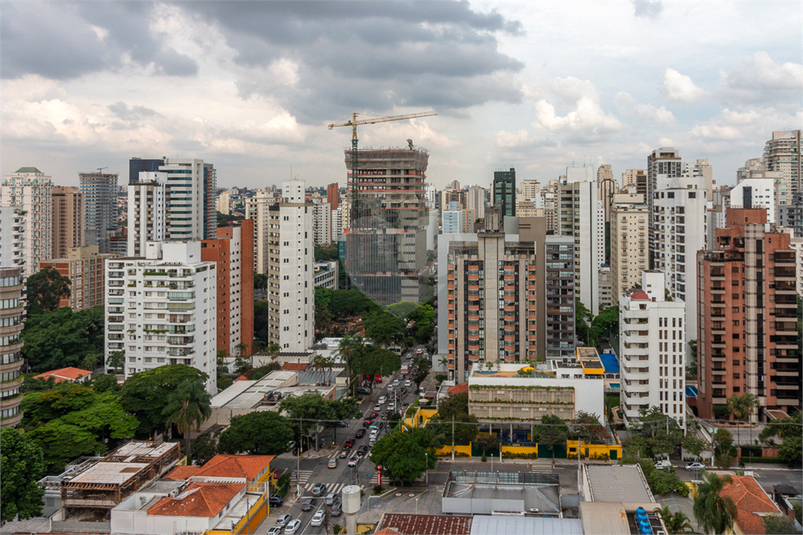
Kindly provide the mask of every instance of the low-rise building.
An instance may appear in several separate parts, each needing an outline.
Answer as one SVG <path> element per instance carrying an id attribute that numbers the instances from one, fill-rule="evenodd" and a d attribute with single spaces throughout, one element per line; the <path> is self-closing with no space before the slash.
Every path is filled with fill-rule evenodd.
<path id="1" fill-rule="evenodd" d="M 40 379 L 47 380 L 51 378 L 53 379 L 54 383 L 71 382 L 84 382 L 90 379 L 93 372 L 73 367 L 68 367 L 42 373 L 35 376 L 34 379 Z"/>
<path id="2" fill-rule="evenodd" d="M 331 261 L 327 262 L 316 262 L 314 265 L 314 286 L 326 288 L 334 290 L 338 288 L 339 274 L 339 267 L 337 261 Z"/>

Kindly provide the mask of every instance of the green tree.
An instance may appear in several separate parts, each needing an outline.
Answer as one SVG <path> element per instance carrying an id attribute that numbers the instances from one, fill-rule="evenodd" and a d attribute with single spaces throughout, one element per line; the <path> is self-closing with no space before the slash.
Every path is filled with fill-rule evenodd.
<path id="1" fill-rule="evenodd" d="M 126 380 L 121 391 L 121 400 L 123 408 L 128 412 L 134 414 L 140 421 L 138 433 L 144 437 L 150 437 L 154 433 L 165 429 L 168 419 L 162 412 L 168 401 L 169 395 L 174 391 L 186 380 L 200 379 L 204 383 L 209 376 L 195 368 L 182 364 L 176 364 L 159 367 L 138 373 Z"/>
<path id="2" fill-rule="evenodd" d="M 467 444 L 475 440 L 477 433 L 476 416 L 469 415 L 468 408 L 468 393 L 459 393 L 449 395 L 439 401 L 437 415 L 430 420 L 427 427 L 431 430 L 441 444 L 451 444 L 454 429 L 454 444 Z M 454 418 L 454 427 L 451 425 Z"/>
<path id="3" fill-rule="evenodd" d="M 76 367 L 86 355 L 102 353 L 104 337 L 102 323 L 103 307 L 73 312 L 71 308 L 65 307 L 51 312 L 45 312 L 27 317 L 22 334 L 24 344 L 22 353 L 31 369 L 37 373 L 65 367 Z"/>
<path id="4" fill-rule="evenodd" d="M 107 366 L 115 373 L 122 370 L 125 362 L 125 355 L 124 351 L 118 351 L 110 352 L 107 362 Z"/>
<path id="5" fill-rule="evenodd" d="M 364 294 L 358 290 L 333 290 L 331 296 L 331 301 L 330 310 L 333 316 L 339 320 L 346 319 L 358 315 L 376 308 L 376 305 Z"/>
<path id="6" fill-rule="evenodd" d="M 0 519 L 4 522 L 16 519 L 22 520 L 42 515 L 44 489 L 38 485 L 38 480 L 45 476 L 45 468 L 42 449 L 25 433 L 20 430 L 12 428 L 1 428 L 0 433 L 0 443 L 2 443 L 2 455 L 0 461 L 0 470 L 2 474 L 0 500 L 2 515 Z"/>
<path id="7" fill-rule="evenodd" d="M 606 308 L 601 311 L 599 315 L 593 318 L 592 322 L 592 326 L 594 337 L 597 339 L 604 336 L 609 338 L 618 333 L 619 325 L 619 305 L 615 305 Z"/>
<path id="8" fill-rule="evenodd" d="M 269 332 L 268 327 L 270 323 L 270 319 L 269 314 L 270 310 L 268 301 L 254 301 L 254 337 L 262 343 L 267 345 L 269 338 Z"/>
<path id="9" fill-rule="evenodd" d="M 254 290 L 267 290 L 268 278 L 267 274 L 255 273 L 254 276 Z"/>
<path id="10" fill-rule="evenodd" d="M 233 417 L 229 427 L 221 433 L 218 445 L 218 452 L 228 454 L 247 453 L 253 455 L 279 455 L 289 450 L 288 446 L 294 437 L 294 432 L 287 420 L 279 414 L 269 411 L 261 411 Z"/>
<path id="11" fill-rule="evenodd" d="M 749 417 L 759 405 L 758 398 L 752 394 L 748 393 L 731 397 L 728 402 L 734 414 L 738 420 L 747 421 Z"/>
<path id="12" fill-rule="evenodd" d="M 382 310 L 377 309 L 364 316 L 363 323 L 366 337 L 373 341 L 377 345 L 384 348 L 403 336 L 405 332 L 405 324 L 402 319 Z"/>
<path id="13" fill-rule="evenodd" d="M 696 457 L 699 457 L 709 444 L 704 440 L 690 435 L 683 439 L 681 444 L 684 450 L 689 453 Z"/>
<path id="14" fill-rule="evenodd" d="M 200 430 L 200 425 L 211 417 L 212 412 L 211 403 L 211 398 L 200 379 L 183 381 L 176 390 L 169 395 L 167 404 L 162 411 L 162 415 L 166 417 L 169 424 L 174 424 L 179 432 L 184 436 L 186 443 L 186 456 L 191 458 L 191 450 L 190 433 L 194 424 Z"/>
<path id="15" fill-rule="evenodd" d="M 632 423 L 632 429 L 634 436 L 633 441 L 637 446 L 641 456 L 651 459 L 658 455 L 668 455 L 673 453 L 682 440 L 683 432 L 674 418 L 664 414 L 658 406 L 653 406 L 649 410 L 641 409 L 637 420 Z"/>
<path id="16" fill-rule="evenodd" d="M 40 271 L 29 277 L 26 281 L 26 293 L 28 304 L 26 310 L 28 318 L 46 312 L 51 312 L 57 310 L 61 299 L 66 298 L 70 296 L 70 287 L 71 283 L 69 278 L 60 274 L 53 266 L 48 265 Z"/>
<path id="17" fill-rule="evenodd" d="M 28 434 L 33 442 L 37 444 L 44 452 L 45 466 L 48 474 L 53 475 L 60 473 L 63 469 L 67 462 L 82 455 L 94 455 L 103 453 L 107 450 L 98 439 L 97 435 L 91 431 L 79 426 L 66 423 L 60 419 L 56 419 L 32 430 Z"/>
<path id="18" fill-rule="evenodd" d="M 371 460 L 375 465 L 382 466 L 382 475 L 393 481 L 398 480 L 408 483 L 418 478 L 427 470 L 433 469 L 436 465 L 437 461 L 435 450 L 438 444 L 431 433 L 425 428 L 415 428 L 408 432 L 397 432 L 389 434 L 381 438 L 371 450 Z"/>
<path id="19" fill-rule="evenodd" d="M 601 424 L 597 415 L 592 413 L 590 414 L 583 411 L 577 411 L 574 427 L 577 435 L 579 439 L 586 443 L 593 444 L 604 444 L 608 442 L 611 437 L 604 425 Z"/>
<path id="20" fill-rule="evenodd" d="M 499 444 L 499 441 L 496 435 L 483 435 L 475 440 L 475 445 L 483 452 L 483 456 L 485 456 L 487 451 L 498 448 Z"/>
<path id="21" fill-rule="evenodd" d="M 578 300 L 576 300 L 576 316 L 575 321 L 577 337 L 588 347 L 597 347 L 597 342 L 596 335 L 592 328 L 594 317 L 584 304 Z"/>
<path id="22" fill-rule="evenodd" d="M 797 533 L 799 533 L 796 528 L 793 520 L 785 515 L 779 514 L 774 514 L 772 515 L 768 515 L 763 517 L 765 528 L 765 533 L 768 535 L 787 535 Z"/>
<path id="23" fill-rule="evenodd" d="M 327 245 L 315 246 L 314 250 L 315 262 L 326 262 L 338 260 L 339 253 L 337 244 Z"/>
<path id="24" fill-rule="evenodd" d="M 537 428 L 537 441 L 549 446 L 552 450 L 554 461 L 554 447 L 561 445 L 565 445 L 567 440 L 569 429 L 565 422 L 557 416 L 549 414 L 541 418 L 540 424 Z"/>
<path id="25" fill-rule="evenodd" d="M 193 460 L 199 465 L 203 465 L 215 456 L 218 452 L 218 444 L 221 432 L 217 431 L 213 433 L 208 432 L 200 435 L 193 442 Z"/>
<path id="26" fill-rule="evenodd" d="M 722 428 L 718 428 L 713 438 L 714 450 L 714 459 L 716 466 L 722 469 L 726 469 L 729 468 L 733 459 L 736 455 L 736 451 L 733 442 L 733 435 L 726 429 Z"/>
<path id="27" fill-rule="evenodd" d="M 660 495 L 668 494 L 674 492 L 684 497 L 688 496 L 689 492 L 688 486 L 677 476 L 672 468 L 667 468 L 663 470 L 652 469 L 647 479 L 653 494 Z M 644 461 L 641 466 L 650 462 Z"/>
<path id="28" fill-rule="evenodd" d="M 671 512 L 668 506 L 665 506 L 659 510 L 662 518 L 667 528 L 669 534 L 672 535 L 683 533 L 687 528 L 691 529 L 691 526 L 689 522 L 689 518 L 681 511 L 674 513 Z"/>
<path id="29" fill-rule="evenodd" d="M 121 440 L 133 437 L 139 426 L 139 422 L 136 417 L 126 412 L 121 405 L 119 395 L 113 392 L 108 391 L 100 394 L 96 394 L 92 404 L 82 410 L 70 412 L 59 419 L 63 422 L 83 428 L 93 433 L 102 441 L 109 439 Z"/>
<path id="30" fill-rule="evenodd" d="M 401 368 L 401 361 L 400 357 L 390 350 L 370 346 L 366 346 L 362 351 L 358 351 L 356 356 L 353 360 L 353 369 L 355 373 L 388 376 L 393 374 Z"/>
<path id="31" fill-rule="evenodd" d="M 737 515 L 737 507 L 731 498 L 721 495 L 722 489 L 732 481 L 730 476 L 721 476 L 703 473 L 703 483 L 699 485 L 694 499 L 693 512 L 699 526 L 705 533 L 712 533 L 721 534 L 732 529 Z"/>

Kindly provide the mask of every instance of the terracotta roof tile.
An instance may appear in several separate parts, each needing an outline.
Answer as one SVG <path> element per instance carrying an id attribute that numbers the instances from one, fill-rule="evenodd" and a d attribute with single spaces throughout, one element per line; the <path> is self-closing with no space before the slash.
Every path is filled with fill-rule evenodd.
<path id="1" fill-rule="evenodd" d="M 375 535 L 400 535 L 399 532 L 389 528 L 385 528 L 380 531 L 376 532 Z"/>
<path id="2" fill-rule="evenodd" d="M 630 297 L 631 300 L 649 300 L 649 297 L 647 293 L 643 291 L 638 291 L 633 293 Z"/>
<path id="3" fill-rule="evenodd" d="M 436 515 L 416 515 L 387 513 L 383 516 L 380 528 L 389 528 L 402 535 L 469 535 L 471 531 L 472 516 Z"/>
<path id="4" fill-rule="evenodd" d="M 458 384 L 449 388 L 448 391 L 449 394 L 453 394 L 468 393 L 469 389 L 469 385 L 467 382 L 465 383 Z"/>
<path id="5" fill-rule="evenodd" d="M 732 483 L 725 486 L 719 495 L 730 497 L 734 502 L 738 510 L 736 522 L 744 533 L 761 535 L 765 533 L 765 526 L 762 518 L 757 513 L 780 513 L 780 511 L 752 476 L 731 476 Z"/>
<path id="6" fill-rule="evenodd" d="M 268 467 L 274 456 L 260 455 L 230 455 L 218 454 L 201 467 L 194 475 L 200 477 L 245 477 L 247 481 L 254 481 L 260 473 Z"/>
<path id="7" fill-rule="evenodd" d="M 177 481 L 183 481 L 190 478 L 192 476 L 197 474 L 201 467 L 200 466 L 184 465 L 180 465 L 182 466 L 177 466 L 167 474 L 163 477 L 165 479 Z"/>
<path id="8" fill-rule="evenodd" d="M 282 367 L 283 370 L 305 370 L 308 366 L 308 364 L 304 363 L 285 362 Z"/>
<path id="9" fill-rule="evenodd" d="M 38 379 L 48 379 L 49 377 L 53 377 L 55 383 L 58 383 L 68 381 L 74 381 L 84 376 L 92 374 L 89 371 L 73 367 L 68 367 L 42 373 L 34 377 Z"/>
<path id="10" fill-rule="evenodd" d="M 176 497 L 164 497 L 147 511 L 148 515 L 191 517 L 216 517 L 224 507 L 245 487 L 244 483 L 229 484 L 217 483 L 192 483 L 180 494 Z"/>
<path id="11" fill-rule="evenodd" d="M 235 379 L 235 381 L 245 381 L 249 380 L 246 374 L 243 374 Z"/>

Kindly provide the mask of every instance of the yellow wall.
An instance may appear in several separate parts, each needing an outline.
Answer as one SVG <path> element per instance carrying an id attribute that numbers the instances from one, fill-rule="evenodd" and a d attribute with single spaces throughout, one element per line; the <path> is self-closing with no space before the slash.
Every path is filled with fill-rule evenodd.
<path id="1" fill-rule="evenodd" d="M 617 460 L 621 460 L 622 452 L 621 445 L 597 444 L 590 444 L 581 442 L 581 449 L 583 458 L 594 458 L 594 456 L 602 456 L 606 455 L 610 458 L 612 450 L 617 452 Z M 578 440 L 567 440 L 567 455 L 576 459 L 577 454 Z"/>
<path id="2" fill-rule="evenodd" d="M 455 454 L 462 453 L 466 455 L 471 456 L 471 445 L 455 445 Z M 441 448 L 436 451 L 436 454 L 440 456 L 450 456 L 452 451 L 452 446 L 448 445 Z"/>
<path id="3" fill-rule="evenodd" d="M 538 450 L 538 446 L 526 446 L 506 445 L 502 445 L 501 450 L 503 455 L 509 455 L 536 454 L 537 456 Z"/>

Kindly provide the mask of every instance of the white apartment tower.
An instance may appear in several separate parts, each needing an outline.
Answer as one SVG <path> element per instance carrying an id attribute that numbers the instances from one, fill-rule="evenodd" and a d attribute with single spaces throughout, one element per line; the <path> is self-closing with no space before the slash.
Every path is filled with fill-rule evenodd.
<path id="1" fill-rule="evenodd" d="M 777 131 L 772 133 L 772 139 L 765 142 L 764 161 L 765 169 L 769 171 L 778 171 L 782 172 L 788 188 L 790 200 L 795 193 L 803 191 L 801 165 L 801 129 L 791 131 Z"/>
<path id="2" fill-rule="evenodd" d="M 648 225 L 649 213 L 643 195 L 634 194 L 614 194 L 613 199 L 610 224 L 610 234 L 611 244 L 610 249 L 611 283 L 612 299 L 614 304 L 618 302 L 620 294 L 627 289 L 634 287 L 641 283 L 641 271 L 649 268 L 649 240 Z"/>
<path id="3" fill-rule="evenodd" d="M 163 172 L 140 172 L 139 177 L 139 182 L 128 185 L 127 197 L 128 209 L 127 224 L 128 228 L 127 237 L 127 255 L 133 257 L 144 256 L 147 242 L 160 241 L 166 241 L 166 191 L 167 175 Z"/>
<path id="4" fill-rule="evenodd" d="M 222 191 L 218 196 L 216 200 L 216 211 L 217 211 L 225 215 L 230 215 L 230 202 L 231 198 L 228 191 Z"/>
<path id="5" fill-rule="evenodd" d="M 40 261 L 50 259 L 52 252 L 52 186 L 51 177 L 43 173 L 35 167 L 23 167 L 10 175 L 6 175 L 0 188 L 0 205 L 17 209 L 24 217 L 22 221 L 25 229 L 21 236 L 23 241 L 22 249 L 24 258 L 22 277 L 28 277 L 36 272 Z"/>
<path id="6" fill-rule="evenodd" d="M 206 390 L 211 394 L 217 394 L 216 376 L 216 263 L 201 261 L 201 242 L 148 242 L 144 256 L 113 259 L 106 261 L 105 353 L 106 363 L 113 352 L 122 351 L 125 357 L 124 372 L 126 380 L 137 372 L 172 364 L 186 364 L 207 374 Z"/>
<path id="7" fill-rule="evenodd" d="M 342 227 L 343 219 L 342 214 L 343 214 L 342 210 L 343 209 L 339 208 L 331 211 L 331 236 L 332 242 L 336 242 L 340 241 L 341 236 L 343 232 L 343 225 Z"/>
<path id="8" fill-rule="evenodd" d="M 305 202 L 304 181 L 296 179 L 282 183 L 282 201 L 269 207 L 270 226 L 268 240 L 268 255 L 269 343 L 277 343 L 284 352 L 301 352 L 311 347 L 314 341 L 314 281 L 313 204 Z"/>
<path id="9" fill-rule="evenodd" d="M 658 175 L 663 175 L 669 177 L 681 177 L 683 166 L 679 151 L 671 147 L 662 147 L 652 152 L 647 159 L 647 202 L 651 218 L 649 224 L 649 229 L 652 234 L 655 227 L 654 217 L 651 216 L 655 213 L 654 206 L 655 194 L 658 188 Z M 653 238 L 651 233 L 650 239 L 651 246 Z"/>
<path id="10" fill-rule="evenodd" d="M 313 204 L 313 215 L 314 241 L 315 246 L 327 245 L 331 244 L 332 228 L 331 222 L 332 214 L 331 206 L 329 202 L 324 201 Z"/>
<path id="11" fill-rule="evenodd" d="M 696 255 L 699 250 L 706 249 L 707 198 L 703 177 L 673 177 L 659 176 L 654 205 L 653 219 L 655 227 L 653 234 L 655 269 L 663 272 L 666 276 L 666 286 L 672 296 L 686 303 L 686 341 L 697 339 L 697 268 Z"/>
<path id="12" fill-rule="evenodd" d="M 466 192 L 466 209 L 474 210 L 476 219 L 485 219 L 485 212 L 487 191 L 484 187 L 473 185 L 475 186 L 470 186 Z"/>
<path id="13" fill-rule="evenodd" d="M 245 219 L 250 219 L 254 220 L 254 272 L 261 274 L 267 273 L 268 265 L 268 247 L 270 224 L 269 208 L 275 201 L 273 193 L 267 190 L 258 190 L 255 197 L 245 199 L 244 207 L 245 211 Z"/>
<path id="14" fill-rule="evenodd" d="M 25 219 L 28 215 L 23 213 L 22 209 L 13 207 L 0 205 L 0 267 L 7 268 L 23 268 L 25 261 L 25 236 L 26 228 Z"/>
<path id="15" fill-rule="evenodd" d="M 575 296 L 596 316 L 599 312 L 599 294 L 598 289 L 599 269 L 604 262 L 605 243 L 604 222 L 604 215 L 601 201 L 598 200 L 597 187 L 593 166 L 568 167 L 564 183 L 560 187 L 560 235 L 573 237 L 575 244 Z"/>
<path id="16" fill-rule="evenodd" d="M 665 275 L 657 270 L 642 272 L 642 290 L 629 289 L 620 296 L 621 407 L 627 419 L 639 418 L 639 409 L 649 409 L 656 406 L 666 415 L 674 417 L 685 430 L 685 371 L 684 302 L 679 300 L 667 301 L 665 297 Z"/>

